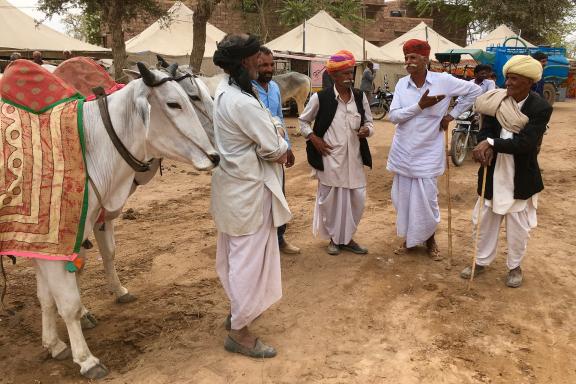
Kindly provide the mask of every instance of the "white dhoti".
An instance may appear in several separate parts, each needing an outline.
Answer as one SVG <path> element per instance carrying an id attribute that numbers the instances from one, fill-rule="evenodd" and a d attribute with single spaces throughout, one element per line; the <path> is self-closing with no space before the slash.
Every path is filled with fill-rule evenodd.
<path id="1" fill-rule="evenodd" d="M 530 229 L 537 227 L 537 219 L 536 208 L 531 197 L 526 203 L 525 208 L 520 211 L 504 214 L 498 214 L 494 212 L 490 200 L 482 208 L 482 216 L 478 242 L 477 257 L 476 261 L 477 265 L 487 266 L 496 258 L 500 226 L 503 219 L 505 218 L 506 232 L 508 249 L 507 262 L 508 269 L 511 270 L 519 266 L 526 252 Z M 473 238 L 476 236 L 475 234 L 480 203 L 479 198 L 473 212 L 472 220 L 474 225 Z"/>
<path id="2" fill-rule="evenodd" d="M 231 304 L 231 321 L 232 329 L 239 330 L 248 325 L 268 308 L 282 297 L 280 255 L 277 234 L 277 229 L 273 226 L 272 209 L 272 193 L 265 187 L 263 203 L 263 222 L 260 228 L 253 234 L 241 236 L 231 236 L 222 232 L 218 232 L 216 260 L 216 269 Z"/>
<path id="3" fill-rule="evenodd" d="M 406 177 L 395 173 L 391 193 L 392 202 L 397 213 L 397 235 L 406 239 L 406 246 L 410 248 L 425 242 L 434 234 L 440 221 L 440 212 L 438 202 L 438 195 L 436 178 L 416 178 Z"/>
<path id="4" fill-rule="evenodd" d="M 336 244 L 348 244 L 352 239 L 357 229 L 364 211 L 366 195 L 366 187 L 351 189 L 347 188 L 326 186 L 319 182 L 313 220 L 313 235 L 327 239 L 331 239 Z"/>

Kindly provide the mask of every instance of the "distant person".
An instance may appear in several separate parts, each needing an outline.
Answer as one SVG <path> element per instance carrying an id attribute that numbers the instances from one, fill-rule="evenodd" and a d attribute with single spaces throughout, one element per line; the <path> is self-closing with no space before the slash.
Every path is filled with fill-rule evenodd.
<path id="1" fill-rule="evenodd" d="M 490 65 L 480 64 L 474 68 L 474 78 L 469 81 L 477 85 L 481 88 L 483 94 L 496 88 L 495 82 L 488 78 L 492 72 L 492 68 Z M 456 104 L 462 100 L 462 97 L 457 97 Z"/>
<path id="2" fill-rule="evenodd" d="M 19 52 L 15 52 L 10 55 L 10 62 L 12 62 L 14 61 L 22 58 L 22 56 Z"/>
<path id="3" fill-rule="evenodd" d="M 34 51 L 32 55 L 32 61 L 39 65 L 44 65 L 42 53 L 39 51 Z"/>
<path id="4" fill-rule="evenodd" d="M 541 64 L 543 71 L 546 66 L 548 62 L 548 55 L 540 51 L 536 51 L 532 56 L 537 61 Z M 541 96 L 542 97 L 544 97 L 544 78 L 542 75 L 542 78 L 538 81 L 534 83 L 531 90 L 535 92 Z"/>
<path id="5" fill-rule="evenodd" d="M 63 60 L 67 60 L 71 58 L 72 58 L 72 52 L 69 50 L 64 50 L 63 53 Z"/>
<path id="6" fill-rule="evenodd" d="M 372 94 L 374 87 L 373 83 L 374 81 L 374 65 L 372 62 L 368 62 L 367 67 L 364 71 L 362 77 L 360 89 L 365 93 L 368 101 L 370 102 L 372 98 Z"/>

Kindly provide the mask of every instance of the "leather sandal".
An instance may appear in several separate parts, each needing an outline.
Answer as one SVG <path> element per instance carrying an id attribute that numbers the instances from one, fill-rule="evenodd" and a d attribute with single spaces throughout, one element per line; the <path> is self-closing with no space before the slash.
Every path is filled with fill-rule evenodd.
<path id="1" fill-rule="evenodd" d="M 255 344 L 252 348 L 247 347 L 237 342 L 229 336 L 228 336 L 224 344 L 224 348 L 228 351 L 234 353 L 238 353 L 249 357 L 256 358 L 271 358 L 276 356 L 278 354 L 274 348 L 263 343 L 257 338 Z"/>

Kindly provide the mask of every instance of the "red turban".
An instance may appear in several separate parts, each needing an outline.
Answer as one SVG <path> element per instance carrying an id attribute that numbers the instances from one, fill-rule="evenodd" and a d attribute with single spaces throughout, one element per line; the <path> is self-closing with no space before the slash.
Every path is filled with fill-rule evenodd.
<path id="1" fill-rule="evenodd" d="M 431 49 L 430 45 L 425 41 L 416 39 L 412 39 L 405 42 L 403 46 L 404 55 L 411 54 L 413 53 L 428 57 L 430 53 Z"/>
<path id="2" fill-rule="evenodd" d="M 355 67 L 355 60 L 354 55 L 350 52 L 346 50 L 342 50 L 329 57 L 331 58 L 326 62 L 326 70 L 330 73 L 332 73 Z"/>

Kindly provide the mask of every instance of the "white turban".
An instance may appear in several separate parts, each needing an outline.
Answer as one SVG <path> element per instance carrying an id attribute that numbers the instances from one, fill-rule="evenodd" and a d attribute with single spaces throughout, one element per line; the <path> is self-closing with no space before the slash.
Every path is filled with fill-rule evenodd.
<path id="1" fill-rule="evenodd" d="M 541 79 L 543 70 L 541 63 L 530 56 L 524 55 L 515 55 L 510 58 L 506 63 L 503 68 L 503 73 L 505 77 L 508 73 L 512 73 L 520 75 L 532 79 L 535 83 Z"/>

